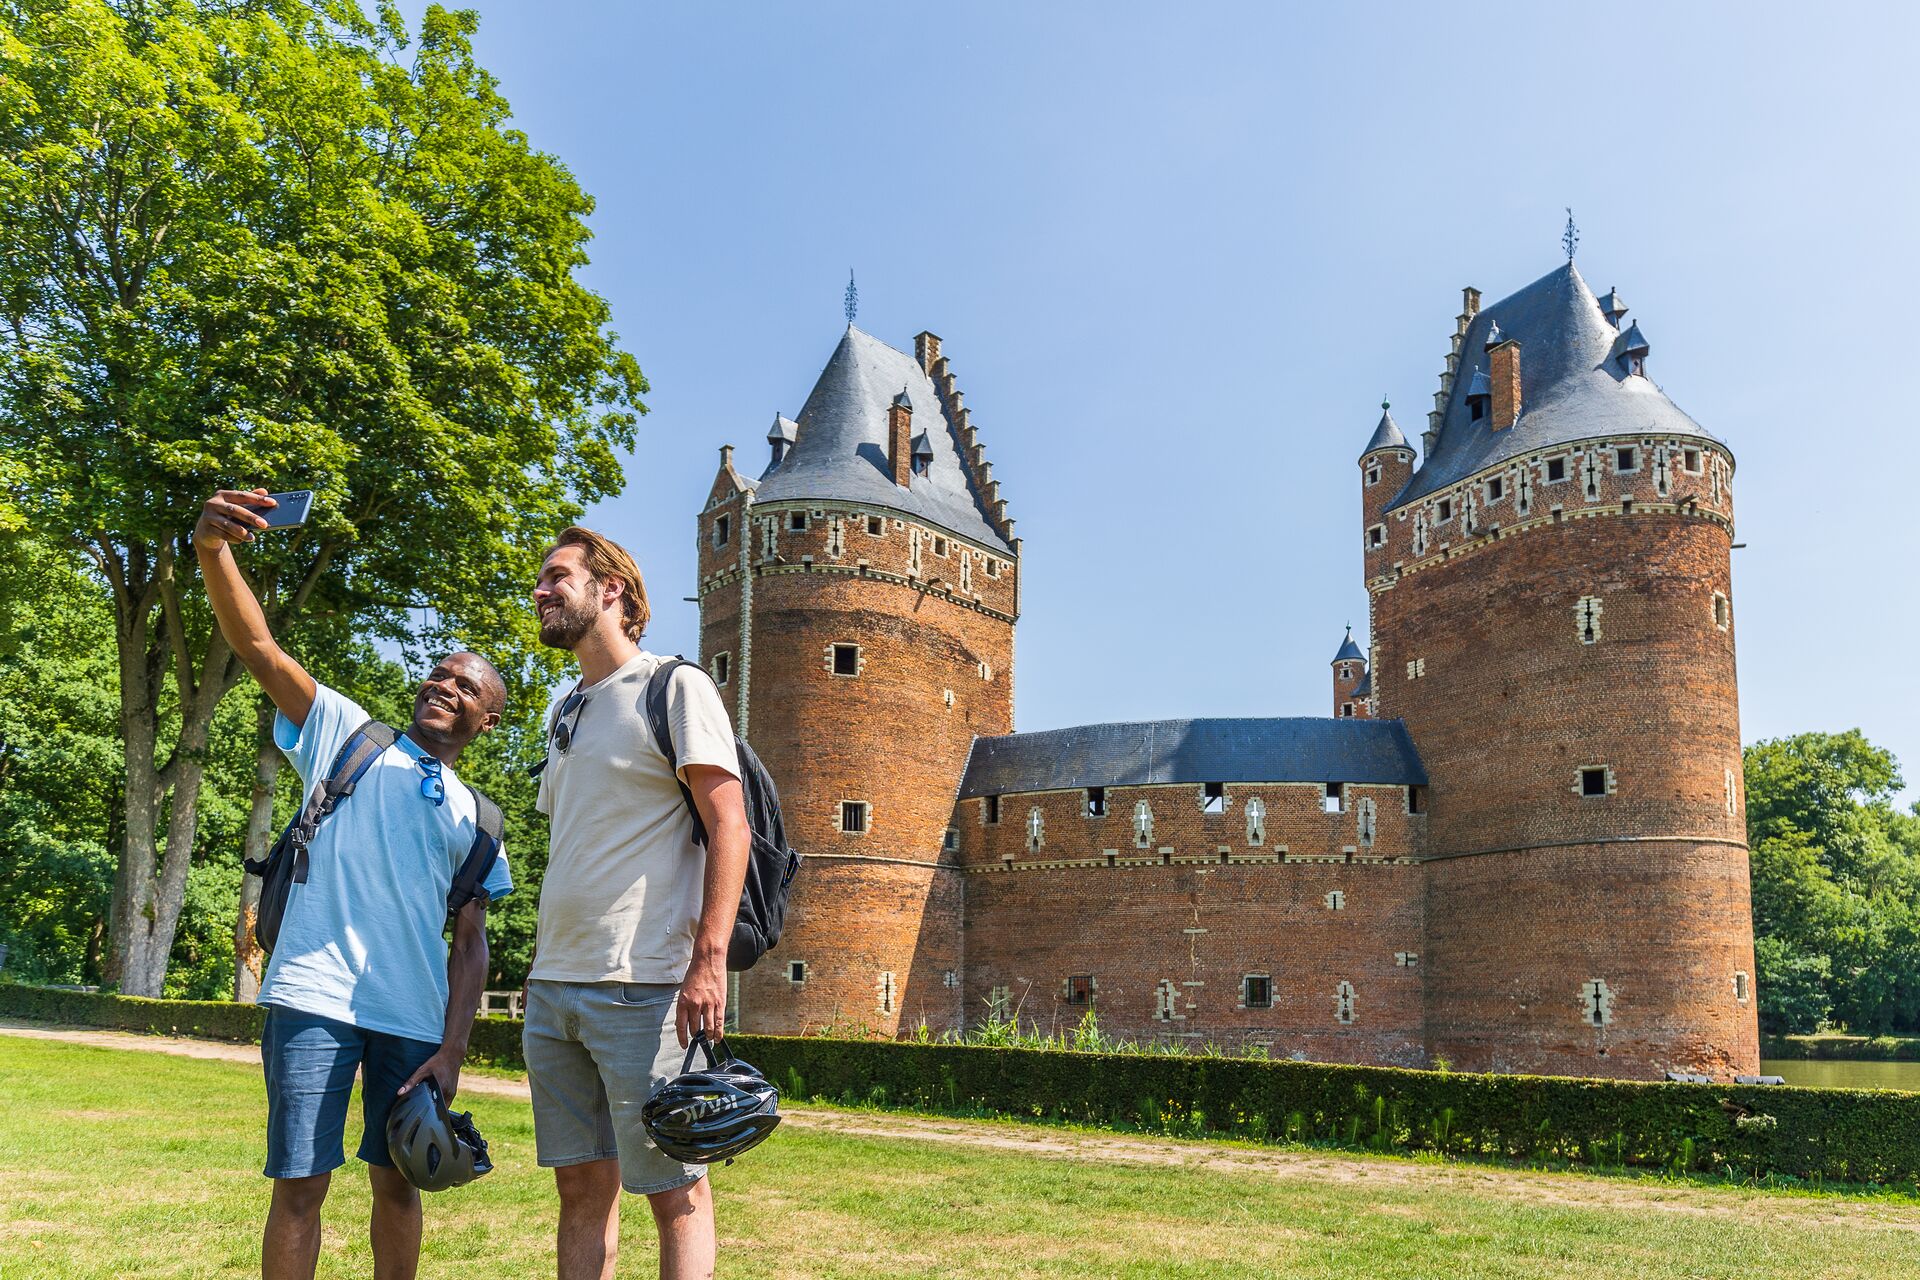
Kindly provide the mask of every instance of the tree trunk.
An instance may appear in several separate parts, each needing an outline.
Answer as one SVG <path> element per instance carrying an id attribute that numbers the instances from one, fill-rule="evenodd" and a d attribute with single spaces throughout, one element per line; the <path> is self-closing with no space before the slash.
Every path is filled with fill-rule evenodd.
<path id="1" fill-rule="evenodd" d="M 274 836 L 272 820 L 275 786 L 282 758 L 274 739 L 275 708 L 262 696 L 257 712 L 257 766 L 243 848 L 243 857 L 254 861 L 264 857 Z M 235 960 L 235 1001 L 255 1002 L 262 980 L 265 956 L 253 933 L 262 886 L 262 878 L 243 874 L 234 934 Z"/>
<path id="2" fill-rule="evenodd" d="M 159 655 L 150 644 L 147 618 L 120 616 L 117 629 L 120 684 L 120 719 L 124 756 L 123 770 L 125 827 L 120 858 L 117 865 L 109 915 L 108 949 L 103 965 L 103 979 L 131 994 L 146 994 L 133 980 L 133 942 L 151 920 L 152 883 L 155 865 L 155 835 L 161 796 L 155 760 Z"/>

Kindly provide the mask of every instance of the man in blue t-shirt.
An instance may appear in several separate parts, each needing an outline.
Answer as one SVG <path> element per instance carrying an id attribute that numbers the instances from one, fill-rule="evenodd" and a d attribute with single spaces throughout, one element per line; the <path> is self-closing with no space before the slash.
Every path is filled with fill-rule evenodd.
<path id="1" fill-rule="evenodd" d="M 374 1269 L 383 1280 L 411 1280 L 417 1269 L 421 1231 L 419 1193 L 391 1163 L 384 1136 L 394 1098 L 431 1076 L 451 1101 L 489 965 L 484 931 L 486 906 L 512 888 L 503 854 L 476 899 L 456 917 L 451 951 L 442 939 L 452 878 L 474 842 L 477 807 L 451 768 L 469 742 L 499 725 L 505 688 L 493 665 L 473 653 L 456 653 L 437 664 L 416 695 L 411 724 L 362 776 L 352 794 L 324 821 L 308 849 L 308 878 L 293 886 L 258 1001 L 268 1007 L 262 1046 L 268 1096 L 268 1176 L 275 1180 L 264 1236 L 262 1271 L 267 1280 L 314 1276 L 320 1242 L 320 1211 L 333 1170 L 344 1163 L 344 1128 L 356 1069 L 363 1079 L 364 1137 L 357 1154 L 370 1167 Z M 275 505 L 264 491 L 222 491 L 206 502 L 193 536 L 207 591 L 222 634 L 278 709 L 274 736 L 301 776 L 304 796 L 327 779 L 344 745 L 369 715 L 345 695 L 319 684 L 276 643 L 230 549 L 267 525 L 261 514 Z"/>

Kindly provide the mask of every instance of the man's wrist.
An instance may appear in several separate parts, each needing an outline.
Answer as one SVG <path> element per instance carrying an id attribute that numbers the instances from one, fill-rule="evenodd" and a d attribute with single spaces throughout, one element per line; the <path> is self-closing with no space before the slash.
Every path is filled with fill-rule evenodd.
<path id="1" fill-rule="evenodd" d="M 726 943 L 697 941 L 693 952 L 692 963 L 698 965 L 724 964 L 727 952 Z"/>

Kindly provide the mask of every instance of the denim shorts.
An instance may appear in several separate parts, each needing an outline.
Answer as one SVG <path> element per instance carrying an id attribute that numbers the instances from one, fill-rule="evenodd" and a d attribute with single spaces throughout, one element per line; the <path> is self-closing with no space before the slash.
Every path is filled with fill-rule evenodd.
<path id="1" fill-rule="evenodd" d="M 264 1174 L 273 1178 L 297 1178 L 330 1172 L 345 1163 L 343 1136 L 356 1069 L 362 1076 L 364 1134 L 357 1154 L 366 1164 L 391 1167 L 384 1129 L 399 1087 L 439 1048 L 437 1044 L 359 1028 L 343 1022 L 275 1005 L 269 1005 L 261 1044 L 268 1096 L 268 1153 Z"/>
<path id="2" fill-rule="evenodd" d="M 529 983 L 522 1042 L 534 1112 L 537 1163 L 554 1167 L 618 1158 L 623 1189 L 636 1194 L 653 1194 L 689 1185 L 705 1174 L 705 1165 L 681 1163 L 657 1150 L 644 1130 L 640 1114 L 654 1083 L 680 1074 L 686 1052 L 678 1044 L 676 1028 L 676 984 L 584 983 L 537 980 Z"/>

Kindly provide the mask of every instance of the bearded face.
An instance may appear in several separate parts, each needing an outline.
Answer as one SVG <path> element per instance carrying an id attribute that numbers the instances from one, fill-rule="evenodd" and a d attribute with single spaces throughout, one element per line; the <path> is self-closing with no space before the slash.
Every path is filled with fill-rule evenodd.
<path id="1" fill-rule="evenodd" d="M 556 584 L 556 589 L 540 604 L 539 623 L 539 638 L 545 646 L 571 651 L 583 639 L 595 623 L 600 612 L 599 593 L 590 577 L 582 584 L 568 583 Z"/>

